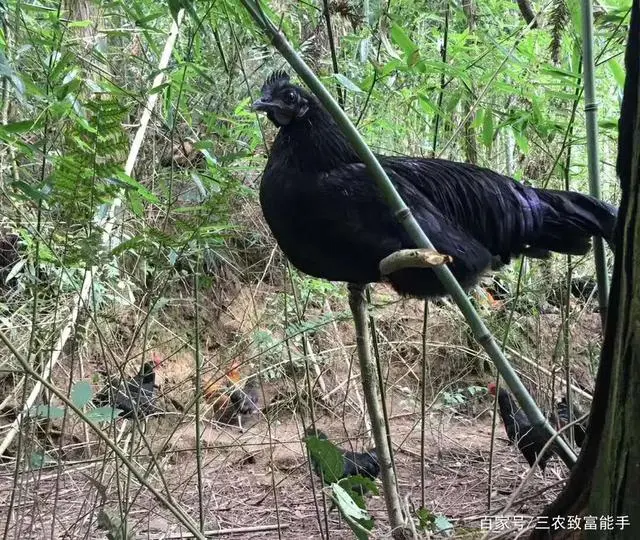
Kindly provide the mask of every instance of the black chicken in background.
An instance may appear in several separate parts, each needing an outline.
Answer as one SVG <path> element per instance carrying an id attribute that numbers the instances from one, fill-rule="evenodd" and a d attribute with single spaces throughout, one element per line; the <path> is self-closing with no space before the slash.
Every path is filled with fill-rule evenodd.
<path id="1" fill-rule="evenodd" d="M 238 387 L 233 390 L 230 395 L 230 402 L 233 415 L 237 417 L 239 429 L 243 431 L 242 421 L 244 417 L 257 414 L 260 410 L 257 405 L 259 398 L 259 386 L 257 378 L 252 378 L 247 381 L 242 389 Z"/>
<path id="2" fill-rule="evenodd" d="M 580 419 L 586 414 L 574 403 L 572 403 L 573 418 L 570 419 L 568 403 L 566 397 L 563 397 L 556 405 L 556 421 L 558 429 L 559 429 L 565 426 L 575 419 Z M 588 417 L 582 421 L 577 423 L 572 427 L 575 444 L 581 448 L 584 442 L 588 425 Z"/>
<path id="3" fill-rule="evenodd" d="M 266 220 L 282 251 L 299 270 L 316 277 L 359 284 L 381 281 L 379 262 L 391 253 L 416 246 L 396 219 L 358 156 L 326 110 L 310 92 L 291 83 L 287 73 L 275 72 L 263 83 L 261 98 L 253 103 L 252 109 L 265 112 L 270 121 L 280 128 L 265 168 L 260 188 L 260 202 Z M 589 250 L 592 236 L 602 237 L 611 243 L 617 214 L 615 207 L 581 193 L 532 188 L 486 168 L 444 160 L 378 155 L 380 163 L 437 251 L 453 258 L 450 269 L 463 287 L 468 288 L 476 283 L 482 272 L 508 263 L 512 257 L 522 254 L 545 258 L 552 251 L 569 254 L 584 254 Z M 406 268 L 391 273 L 387 278 L 399 293 L 418 297 L 442 296 L 447 292 L 430 268 Z"/>
<path id="4" fill-rule="evenodd" d="M 549 435 L 542 425 L 532 425 L 523 411 L 509 392 L 501 388 L 497 394 L 499 412 L 503 422 L 510 443 L 516 445 L 529 464 L 532 467 L 538 456 L 549 439 Z M 540 469 L 544 472 L 547 462 L 555 452 L 553 443 L 539 460 Z M 491 383 L 488 387 L 489 394 L 496 395 L 496 383 Z"/>
<path id="5" fill-rule="evenodd" d="M 343 457 L 343 470 L 341 479 L 359 475 L 374 481 L 380 475 L 380 467 L 375 447 L 364 452 L 355 452 L 337 447 Z M 314 436 L 322 440 L 329 440 L 326 434 L 322 431 L 309 428 L 306 433 L 307 436 Z M 312 466 L 317 475 L 321 475 L 321 466 L 311 454 Z M 362 495 L 367 491 L 361 486 L 354 486 L 354 489 Z"/>
<path id="6" fill-rule="evenodd" d="M 155 368 L 159 365 L 160 359 L 155 356 L 153 361 L 148 361 L 143 364 L 140 371 L 136 376 L 124 381 L 115 379 L 108 382 L 98 394 L 94 397 L 93 402 L 96 406 L 111 406 L 122 411 L 120 418 L 130 419 L 135 416 L 142 418 L 156 411 L 154 404 L 155 380 Z"/>

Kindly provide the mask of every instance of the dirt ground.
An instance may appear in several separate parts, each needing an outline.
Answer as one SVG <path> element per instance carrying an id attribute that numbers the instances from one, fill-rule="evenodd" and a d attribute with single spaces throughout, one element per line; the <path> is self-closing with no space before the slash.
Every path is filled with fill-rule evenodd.
<path id="1" fill-rule="evenodd" d="M 325 524 L 318 482 L 314 477 L 316 498 L 312 489 L 311 478 L 300 440 L 300 427 L 294 417 L 283 420 L 258 422 L 243 433 L 233 426 L 205 426 L 202 433 L 202 487 L 205 530 L 225 530 L 281 526 L 281 530 L 262 530 L 221 535 L 225 537 L 302 539 L 322 537 L 319 523 Z M 526 476 L 528 467 L 516 450 L 506 444 L 502 426 L 498 424 L 498 435 L 494 456 L 490 511 L 487 505 L 491 426 L 488 410 L 475 419 L 443 413 L 433 414 L 427 418 L 425 454 L 425 506 L 434 514 L 444 514 L 456 527 L 456 538 L 482 538 L 486 532 L 486 515 L 535 516 L 556 494 L 567 471 L 557 457 L 550 462 L 544 477 L 537 471 L 524 487 L 508 510 L 501 510 Z M 99 488 L 90 478 L 98 478 L 104 469 L 104 484 L 114 485 L 113 468 L 100 459 L 93 463 L 89 460 L 22 473 L 18 477 L 16 509 L 7 538 L 106 538 L 105 534 L 88 525 L 92 513 L 106 507 L 118 512 L 117 493 L 113 490 L 100 501 Z M 192 424 L 178 428 L 170 446 L 157 458 L 173 501 L 197 520 L 199 512 L 194 428 Z M 400 492 L 411 509 L 421 507 L 420 427 L 418 415 L 399 406 L 390 412 Z M 129 525 L 139 539 L 188 538 L 188 531 L 178 525 L 168 508 L 158 503 L 135 479 L 131 479 Z M 362 426 L 324 417 L 317 424 L 343 447 L 348 447 L 344 428 L 354 436 Z M 369 497 L 367 506 L 376 523 L 372 538 L 389 538 L 384 500 L 381 495 Z M 354 538 L 335 510 L 328 515 L 330 539 Z M 161 422 L 151 419 L 145 435 L 152 447 L 165 438 Z M 0 483 L 9 488 L 15 471 L 9 462 L 0 467 Z M 140 447 L 134 454 L 136 461 L 143 470 L 151 462 Z M 11 491 L 3 488 L 0 503 L 6 508 Z M 148 476 L 155 487 L 162 488 L 162 482 L 155 472 Z"/>
<path id="2" fill-rule="evenodd" d="M 316 477 L 310 474 L 301 437 L 303 406 L 291 405 L 295 379 L 300 392 L 304 374 L 293 372 L 284 375 L 285 385 L 263 381 L 262 402 L 270 405 L 243 434 L 235 425 L 216 424 L 204 410 L 201 433 L 196 433 L 193 410 L 181 414 L 168 406 L 163 414 L 148 420 L 144 433 L 118 443 L 137 471 L 163 498 L 158 498 L 122 465 L 119 459 L 80 424 L 65 427 L 71 435 L 47 435 L 49 442 L 40 446 L 42 426 L 24 425 L 24 448 L 13 447 L 0 463 L 0 527 L 6 539 L 108 539 L 105 530 L 116 525 L 120 515 L 125 515 L 132 539 L 179 539 L 192 537 L 174 515 L 185 513 L 196 523 L 201 520 L 211 537 L 308 539 L 326 538 L 326 524 L 332 539 L 353 538 L 353 534 L 335 510 L 325 515 L 322 493 Z M 481 390 L 454 407 L 446 399 L 464 389 L 485 387 L 492 377 L 484 368 L 458 314 L 445 307 L 433 306 L 429 326 L 429 406 L 425 421 L 424 494 L 421 485 L 421 419 L 419 399 L 421 356 L 422 303 L 401 302 L 377 311 L 381 351 L 386 367 L 387 401 L 400 493 L 412 516 L 423 504 L 433 514 L 445 516 L 455 527 L 455 538 L 514 538 L 517 532 L 487 531 L 488 516 L 511 516 L 510 527 L 535 516 L 558 494 L 568 471 L 557 457 L 550 461 L 544 476 L 536 471 L 519 490 L 529 470 L 519 451 L 507 445 L 503 425 L 498 422 L 490 485 L 489 470 L 493 400 Z M 368 446 L 358 370 L 349 366 L 355 361 L 351 322 L 342 320 L 313 331 L 310 341 L 327 387 L 316 387 L 315 422 L 338 446 L 360 450 Z M 219 343 L 235 335 L 248 335 L 256 328 L 279 326 L 253 291 L 241 305 L 230 302 L 221 319 Z M 572 328 L 572 369 L 576 382 L 588 389 L 592 380 L 587 355 L 599 338 L 599 315 L 587 312 Z M 168 354 L 159 374 L 161 393 L 182 403 L 193 398 L 193 355 Z M 530 323 L 524 316 L 514 322 L 539 356 L 532 359 L 548 367 L 559 329 L 557 314 Z M 376 522 L 371 538 L 390 538 L 383 494 L 367 498 L 367 508 Z M 535 397 L 548 396 L 550 381 L 524 365 L 524 382 L 538 393 Z M 16 473 L 15 456 L 20 450 L 29 466 Z M 57 447 L 59 460 L 50 464 L 41 459 Z M 109 436 L 115 438 L 124 421 L 118 420 Z M 258 365 L 246 362 L 242 370 L 256 369 Z M 220 345 L 212 356 L 220 357 L 225 348 Z M 126 321 L 119 322 L 117 329 L 122 334 Z M 56 384 L 63 388 L 67 379 L 61 378 Z M 196 454 L 198 436 L 203 450 Z M 264 295 L 267 300 L 275 297 L 269 290 Z"/>

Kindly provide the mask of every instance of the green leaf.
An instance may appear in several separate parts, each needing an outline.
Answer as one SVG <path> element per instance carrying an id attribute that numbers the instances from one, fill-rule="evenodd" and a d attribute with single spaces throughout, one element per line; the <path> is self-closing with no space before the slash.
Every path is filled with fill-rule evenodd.
<path id="1" fill-rule="evenodd" d="M 374 481 L 369 478 L 364 477 L 360 475 L 356 475 L 355 476 L 351 476 L 342 479 L 338 482 L 340 486 L 349 491 L 354 500 L 358 500 L 353 495 L 359 495 L 360 490 L 356 490 L 355 488 L 364 488 L 364 491 L 368 491 L 376 495 L 378 494 L 378 487 Z"/>
<path id="2" fill-rule="evenodd" d="M 577 84 L 581 78 L 580 74 L 553 66 L 549 66 L 542 69 L 542 73 L 546 74 L 563 81 L 563 84 Z M 567 81 L 567 79 L 571 79 L 571 81 Z"/>
<path id="3" fill-rule="evenodd" d="M 92 398 L 93 393 L 91 385 L 86 381 L 79 381 L 74 383 L 71 389 L 70 396 L 71 400 L 76 406 L 80 408 L 84 406 L 90 402 Z"/>
<path id="4" fill-rule="evenodd" d="M 514 129 L 513 132 L 517 144 L 521 151 L 525 154 L 527 154 L 529 150 L 529 145 L 527 137 L 520 131 Z"/>
<path id="5" fill-rule="evenodd" d="M 145 187 L 137 181 L 122 171 L 119 171 L 116 175 L 117 179 L 125 185 L 136 189 L 139 195 L 147 201 L 151 203 L 158 203 L 159 201 L 158 197 L 151 192 Z"/>
<path id="6" fill-rule="evenodd" d="M 34 120 L 28 120 L 9 123 L 0 127 L 0 135 L 19 134 L 27 132 L 36 130 L 40 127 L 42 122 L 39 118 Z"/>
<path id="7" fill-rule="evenodd" d="M 434 521 L 434 532 L 441 534 L 445 536 L 452 536 L 454 533 L 454 526 L 446 517 L 442 515 L 437 515 Z"/>
<path id="8" fill-rule="evenodd" d="M 105 406 L 103 407 L 99 407 L 87 412 L 86 415 L 88 419 L 94 422 L 109 422 L 116 418 L 120 415 L 122 411 L 109 406 Z"/>
<path id="9" fill-rule="evenodd" d="M 30 464 L 32 469 L 40 469 L 48 465 L 57 463 L 56 461 L 48 456 L 46 452 L 40 451 L 36 451 L 31 453 L 30 458 Z"/>
<path id="10" fill-rule="evenodd" d="M 608 66 L 614 77 L 619 87 L 622 88 L 624 87 L 625 77 L 625 72 L 618 62 L 614 58 L 608 61 Z"/>
<path id="11" fill-rule="evenodd" d="M 487 148 L 491 147 L 493 140 L 494 134 L 493 113 L 491 109 L 486 109 L 484 115 L 482 131 L 482 137 L 483 143 Z"/>
<path id="12" fill-rule="evenodd" d="M 406 53 L 404 54 L 409 54 L 418 48 L 415 43 L 411 40 L 404 30 L 404 29 L 395 23 L 393 23 L 391 29 L 391 34 L 392 40 Z"/>
<path id="13" fill-rule="evenodd" d="M 449 93 L 448 97 L 444 106 L 444 110 L 450 113 L 454 111 L 460 101 L 462 94 L 462 90 L 456 90 L 456 91 Z"/>
<path id="14" fill-rule="evenodd" d="M 612 130 L 617 131 L 618 127 L 618 120 L 616 119 L 600 119 L 598 122 L 599 127 L 606 130 Z"/>
<path id="15" fill-rule="evenodd" d="M 582 34 L 582 19 L 581 0 L 567 0 L 567 6 L 570 16 L 571 21 L 573 25 L 573 29 L 576 35 L 581 36 Z"/>
<path id="16" fill-rule="evenodd" d="M 336 505 L 349 525 L 358 540 L 366 540 L 369 536 L 368 532 L 372 530 L 374 522 L 370 515 L 365 508 L 360 507 L 349 494 L 347 491 L 338 484 L 332 484 L 331 488 L 333 493 Z"/>
<path id="17" fill-rule="evenodd" d="M 366 509 L 360 508 L 354 501 L 347 491 L 338 484 L 336 483 L 331 486 L 333 492 L 336 498 L 339 507 L 345 515 L 357 521 L 363 519 L 369 519 L 370 517 Z"/>
<path id="18" fill-rule="evenodd" d="M 137 191 L 127 191 L 127 198 L 129 202 L 130 207 L 133 213 L 138 217 L 142 217 L 144 211 L 144 207 L 142 203 L 141 199 Z"/>
<path id="19" fill-rule="evenodd" d="M 41 418 L 56 419 L 60 419 L 64 417 L 65 413 L 65 409 L 61 407 L 47 405 L 45 404 L 31 408 L 30 413 Z"/>
<path id="20" fill-rule="evenodd" d="M 355 83 L 345 76 L 339 73 L 335 73 L 334 76 L 342 86 L 346 88 L 351 91 L 358 93 L 364 93 L 362 89 L 355 84 Z"/>
<path id="21" fill-rule="evenodd" d="M 149 92 L 150 95 L 154 94 L 159 93 L 172 84 L 169 82 L 165 82 L 151 89 Z"/>
<path id="22" fill-rule="evenodd" d="M 13 182 L 12 185 L 14 188 L 20 191 L 31 201 L 36 203 L 41 202 L 47 199 L 47 195 L 40 190 L 34 188 L 28 184 L 20 180 L 19 181 Z"/>
<path id="23" fill-rule="evenodd" d="M 341 478 L 344 467 L 343 455 L 337 447 L 329 441 L 325 439 L 320 439 L 315 436 L 310 436 L 305 439 L 307 450 L 309 451 L 314 468 L 319 468 L 326 483 L 336 483 Z"/>

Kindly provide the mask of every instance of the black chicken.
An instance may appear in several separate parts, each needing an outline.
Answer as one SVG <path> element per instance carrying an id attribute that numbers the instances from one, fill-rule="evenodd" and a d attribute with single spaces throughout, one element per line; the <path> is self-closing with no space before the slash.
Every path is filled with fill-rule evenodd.
<path id="1" fill-rule="evenodd" d="M 380 470 L 377 453 L 375 447 L 364 452 L 355 452 L 338 448 L 343 457 L 343 470 L 341 478 L 345 478 L 359 475 L 374 481 L 379 476 Z M 328 440 L 327 436 L 324 432 L 311 428 L 307 430 L 307 436 L 315 436 L 319 439 Z M 312 455 L 311 457 L 312 465 L 315 472 L 320 475 L 321 469 L 320 465 Z M 357 486 L 353 488 L 361 494 L 363 494 L 367 491 L 361 486 Z"/>
<path id="2" fill-rule="evenodd" d="M 137 375 L 125 381 L 112 380 L 94 397 L 93 401 L 96 406 L 111 406 L 122 411 L 120 418 L 130 419 L 135 416 L 142 418 L 156 411 L 154 404 L 155 378 L 155 370 L 160 360 L 154 357 L 154 361 L 145 362 Z"/>
<path id="3" fill-rule="evenodd" d="M 531 467 L 549 439 L 549 434 L 542 425 L 532 425 L 524 412 L 519 406 L 510 393 L 503 389 L 499 389 L 497 397 L 500 415 L 503 421 L 508 438 L 511 443 L 516 445 Z M 540 469 L 544 471 L 547 462 L 556 450 L 553 443 L 539 460 Z M 488 387 L 490 394 L 496 395 L 496 383 L 491 383 Z"/>
<path id="4" fill-rule="evenodd" d="M 254 110 L 266 112 L 268 118 L 280 128 L 267 163 L 260 188 L 260 201 L 265 218 L 281 249 L 298 269 L 315 277 L 361 284 L 380 281 L 379 262 L 394 251 L 417 247 L 393 215 L 362 162 L 329 114 L 311 93 L 291 83 L 286 72 L 275 72 L 264 82 L 261 98 L 252 104 Z M 615 207 L 583 194 L 528 187 L 496 172 L 478 166 L 437 159 L 380 156 L 380 163 L 437 251 L 453 258 L 450 269 L 465 289 L 474 284 L 485 269 L 508 263 L 512 257 L 524 253 L 542 258 L 552 251 L 570 254 L 584 254 L 589 250 L 591 236 L 599 236 L 611 242 L 617 214 Z M 431 269 L 407 268 L 392 272 L 388 278 L 398 293 L 420 297 L 443 296 L 446 291 Z"/>
<path id="5" fill-rule="evenodd" d="M 568 404 L 565 396 L 556 405 L 556 415 L 558 430 L 571 422 Z M 586 432 L 588 424 L 588 420 L 586 418 L 584 421 L 578 422 L 572 427 L 575 444 L 579 447 L 582 447 L 586 436 Z M 572 402 L 573 415 L 573 419 L 579 419 L 585 415 L 576 404 Z"/>
<path id="6" fill-rule="evenodd" d="M 257 405 L 259 397 L 258 392 L 258 380 L 254 378 L 248 380 L 245 384 L 243 388 L 235 388 L 230 395 L 232 414 L 237 417 L 239 427 L 241 431 L 243 430 L 242 423 L 242 417 L 252 415 L 259 413 L 259 409 Z"/>

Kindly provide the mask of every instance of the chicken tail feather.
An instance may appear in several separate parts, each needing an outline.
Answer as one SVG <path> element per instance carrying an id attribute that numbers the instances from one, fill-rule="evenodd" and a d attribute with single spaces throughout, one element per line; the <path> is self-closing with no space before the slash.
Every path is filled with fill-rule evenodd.
<path id="1" fill-rule="evenodd" d="M 538 235 L 530 244 L 531 248 L 546 250 L 568 254 L 581 255 L 587 253 L 591 245 L 591 237 L 595 236 L 603 238 L 612 246 L 614 242 L 614 237 L 617 215 L 617 209 L 613 206 L 590 196 L 579 193 L 553 190 L 542 189 L 536 191 L 543 208 L 543 223 Z"/>

